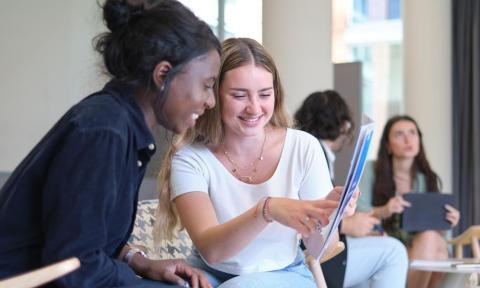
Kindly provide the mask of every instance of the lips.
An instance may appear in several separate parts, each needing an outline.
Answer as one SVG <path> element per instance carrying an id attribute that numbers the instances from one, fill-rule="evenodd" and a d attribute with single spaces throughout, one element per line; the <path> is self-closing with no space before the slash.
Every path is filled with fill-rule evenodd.
<path id="1" fill-rule="evenodd" d="M 202 112 L 193 112 L 191 113 L 189 118 L 187 118 L 187 122 L 186 123 L 187 127 L 194 127 L 198 118 L 203 114 L 203 110 Z"/>
<path id="2" fill-rule="evenodd" d="M 191 113 L 191 119 L 195 120 L 197 119 L 204 114 L 204 110 L 198 110 L 196 111 Z"/>
<path id="3" fill-rule="evenodd" d="M 248 127 L 252 128 L 256 127 L 261 124 L 261 119 L 262 119 L 264 115 L 262 114 L 263 115 L 253 116 L 239 116 L 238 118 L 240 119 L 241 123 L 244 127 Z"/>
<path id="4" fill-rule="evenodd" d="M 243 121 L 245 121 L 251 123 L 257 122 L 263 115 L 258 115 L 260 116 L 253 116 L 255 117 L 249 116 L 250 117 L 243 116 L 239 116 L 239 118 Z"/>

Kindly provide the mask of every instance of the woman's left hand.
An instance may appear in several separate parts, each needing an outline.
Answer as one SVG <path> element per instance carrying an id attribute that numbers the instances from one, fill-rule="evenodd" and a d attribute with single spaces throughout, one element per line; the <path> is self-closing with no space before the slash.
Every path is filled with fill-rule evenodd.
<path id="1" fill-rule="evenodd" d="M 460 219 L 460 215 L 459 210 L 450 205 L 446 204 L 445 207 L 446 211 L 447 209 L 446 215 L 446 219 L 451 223 L 451 227 L 455 227 L 458 223 Z"/>
<path id="2" fill-rule="evenodd" d="M 360 194 L 360 192 L 358 188 L 357 188 L 348 204 L 345 208 L 342 218 L 345 217 L 351 216 L 355 213 L 357 201 Z M 341 197 L 344 187 L 340 186 L 336 186 L 327 196 L 326 199 L 329 200 L 340 201 Z"/>

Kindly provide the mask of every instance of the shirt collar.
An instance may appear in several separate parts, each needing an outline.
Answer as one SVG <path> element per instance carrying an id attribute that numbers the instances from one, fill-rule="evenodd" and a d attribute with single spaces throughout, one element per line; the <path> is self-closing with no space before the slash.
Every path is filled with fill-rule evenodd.
<path id="1" fill-rule="evenodd" d="M 109 94 L 115 96 L 124 104 L 128 111 L 128 115 L 130 118 L 130 122 L 132 126 L 132 131 L 136 140 L 138 146 L 138 150 L 144 150 L 151 151 L 152 156 L 155 151 L 154 138 L 144 118 L 144 114 L 140 108 L 134 97 L 134 91 L 135 89 L 133 85 L 117 81 L 112 80 L 106 84 L 103 90 Z"/>
<path id="2" fill-rule="evenodd" d="M 325 153 L 327 157 L 328 163 L 329 161 L 329 165 L 333 166 L 334 163 L 336 158 L 335 154 L 333 152 L 326 143 L 322 140 L 320 140 L 320 142 L 325 151 Z"/>

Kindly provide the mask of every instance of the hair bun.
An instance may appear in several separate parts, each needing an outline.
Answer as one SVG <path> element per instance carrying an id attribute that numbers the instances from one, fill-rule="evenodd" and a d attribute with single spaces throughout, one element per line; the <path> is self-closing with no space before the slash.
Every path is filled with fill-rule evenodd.
<path id="1" fill-rule="evenodd" d="M 110 31 L 114 32 L 122 29 L 126 27 L 130 20 L 134 17 L 142 13 L 144 9 L 144 1 L 114 0 L 107 0 L 103 8 L 103 16 L 107 26 Z"/>

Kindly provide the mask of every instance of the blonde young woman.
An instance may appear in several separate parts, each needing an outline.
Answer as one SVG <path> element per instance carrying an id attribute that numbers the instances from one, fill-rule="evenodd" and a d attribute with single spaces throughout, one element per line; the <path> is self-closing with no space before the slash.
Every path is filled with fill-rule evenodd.
<path id="1" fill-rule="evenodd" d="M 327 223 L 327 219 L 337 204 L 341 188 L 332 189 L 326 161 L 316 139 L 307 133 L 289 128 L 289 120 L 284 111 L 283 93 L 278 73 L 272 59 L 260 44 L 250 39 L 227 39 L 223 44 L 219 79 L 216 84 L 216 98 L 218 105 L 198 119 L 197 126 L 177 141 L 166 157 L 166 168 L 160 174 L 161 191 L 157 235 L 168 237 L 177 223 L 177 214 L 191 237 L 196 249 L 189 262 L 205 270 L 213 286 L 226 287 L 315 287 L 315 283 L 303 260 L 303 254 L 299 251 L 298 234 L 308 237 L 317 229 Z M 349 206 L 347 214 L 353 213 L 356 199 Z"/>
<path id="2" fill-rule="evenodd" d="M 407 193 L 438 193 L 440 189 L 440 179 L 432 169 L 427 159 L 422 139 L 422 134 L 417 123 L 412 117 L 405 115 L 400 115 L 390 118 L 387 122 L 383 131 L 376 163 L 367 163 L 360 186 L 363 193 L 359 201 L 359 210 L 369 210 L 378 218 L 383 220 L 383 227 L 388 234 L 398 239 L 406 245 L 410 259 L 438 260 L 448 258 L 448 252 L 446 242 L 441 232 L 432 230 L 414 233 L 409 233 L 401 229 L 399 216 L 409 204 L 402 196 Z M 431 273 L 411 270 L 408 275 L 407 286 L 412 288 L 431 287 L 438 287 L 443 276 L 439 273 Z M 460 218 L 460 211 L 449 205 L 445 205 L 445 219 L 450 222 L 452 227 L 456 226 Z"/>

